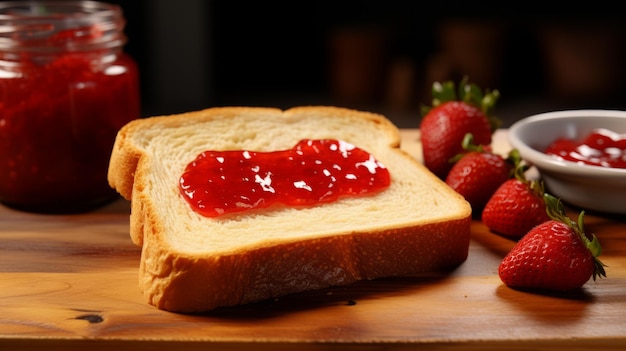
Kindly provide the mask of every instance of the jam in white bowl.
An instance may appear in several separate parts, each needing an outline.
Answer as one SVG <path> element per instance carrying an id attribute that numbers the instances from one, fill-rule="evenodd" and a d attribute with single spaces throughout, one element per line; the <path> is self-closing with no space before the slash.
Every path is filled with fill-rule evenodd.
<path id="1" fill-rule="evenodd" d="M 536 168 L 545 183 L 547 192 L 574 206 L 587 210 L 618 214 L 626 214 L 626 168 L 619 167 L 619 161 L 610 166 L 591 165 L 587 162 L 577 162 L 546 153 L 546 149 L 558 139 L 568 139 L 580 143 L 593 132 L 599 129 L 609 130 L 614 138 L 626 137 L 626 111 L 606 110 L 565 110 L 538 114 L 520 120 L 512 125 L 509 130 L 509 140 L 512 147 L 518 150 L 525 161 Z M 609 150 L 613 152 L 624 154 L 623 150 Z"/>

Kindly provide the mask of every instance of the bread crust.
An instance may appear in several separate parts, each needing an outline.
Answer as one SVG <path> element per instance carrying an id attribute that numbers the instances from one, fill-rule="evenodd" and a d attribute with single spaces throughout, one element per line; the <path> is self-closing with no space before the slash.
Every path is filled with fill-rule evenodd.
<path id="1" fill-rule="evenodd" d="M 463 199 L 445 186 L 409 155 L 400 150 L 400 135 L 396 127 L 383 116 L 371 113 L 327 106 L 302 106 L 283 111 L 271 108 L 226 107 L 133 121 L 120 130 L 112 153 L 109 170 L 109 182 L 123 197 L 131 201 L 130 235 L 133 242 L 142 247 L 139 271 L 139 286 L 148 302 L 160 309 L 177 312 L 192 313 L 268 299 L 303 291 L 350 284 L 359 280 L 446 270 L 456 267 L 467 259 L 470 233 L 471 209 Z M 416 167 L 415 172 L 428 172 L 423 176 L 442 192 L 442 196 L 459 205 L 461 210 L 453 213 L 392 226 L 378 226 L 373 219 L 371 227 L 363 226 L 354 230 L 339 230 L 327 234 L 302 238 L 275 239 L 252 245 L 221 252 L 189 253 L 173 247 L 164 234 L 172 231 L 161 217 L 159 206 L 168 206 L 155 199 L 151 190 L 155 186 L 150 174 L 159 161 L 146 150 L 152 139 L 143 135 L 166 133 L 182 125 L 207 123 L 218 115 L 223 118 L 245 114 L 257 114 L 267 113 L 285 117 L 285 123 L 289 123 L 289 115 L 298 116 L 305 114 L 331 115 L 339 119 L 363 119 L 386 138 L 388 148 L 408 159 L 407 167 Z M 144 146 L 136 141 L 137 134 L 146 138 Z"/>
<path id="2" fill-rule="evenodd" d="M 373 233 L 356 232 L 344 235 L 286 243 L 218 257 L 198 257 L 193 260 L 186 260 L 158 245 L 150 245 L 144 246 L 140 270 L 140 288 L 150 303 L 163 310 L 191 313 L 207 311 L 218 307 L 238 305 L 283 296 L 288 294 L 334 286 L 343 286 L 362 280 L 393 276 L 406 276 L 425 272 L 444 271 L 454 268 L 466 260 L 468 252 L 466 246 L 459 243 L 469 242 L 469 217 L 442 223 L 435 223 L 417 227 L 405 228 Z M 158 257 L 159 261 L 149 259 Z"/>

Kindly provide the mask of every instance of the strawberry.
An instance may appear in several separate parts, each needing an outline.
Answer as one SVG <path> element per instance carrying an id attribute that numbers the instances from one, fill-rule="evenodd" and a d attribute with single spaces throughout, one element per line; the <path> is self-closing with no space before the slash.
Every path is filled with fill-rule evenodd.
<path id="1" fill-rule="evenodd" d="M 437 82 L 433 83 L 432 94 L 433 98 L 432 107 L 422 107 L 422 113 L 423 117 L 420 124 L 423 159 L 425 167 L 443 180 L 453 165 L 448 161 L 462 151 L 461 144 L 464 137 L 467 133 L 473 134 L 475 142 L 480 145 L 490 145 L 492 138 L 492 134 L 498 126 L 498 120 L 491 115 L 500 92 L 496 91 L 483 93 L 479 87 L 473 84 L 468 84 L 464 78 L 459 86 L 459 91 L 455 93 L 455 84 L 451 82 L 441 83 Z"/>
<path id="2" fill-rule="evenodd" d="M 584 211 L 581 212 L 576 223 L 567 216 L 561 201 L 546 193 L 544 197 L 550 220 L 535 227 L 520 239 L 509 253 L 505 256 L 498 269 L 499 276 L 503 283 L 510 287 L 524 290 L 567 291 L 581 288 L 591 277 L 595 281 L 597 277 L 606 277 L 605 266 L 598 258 L 601 252 L 601 247 L 595 234 L 589 238 L 584 232 L 583 225 Z"/>
<path id="3" fill-rule="evenodd" d="M 458 193 L 462 195 L 470 203 L 472 208 L 475 213 L 480 213 L 487 202 L 498 187 L 512 176 L 513 165 L 509 161 L 501 156 L 492 152 L 482 145 L 476 145 L 472 143 L 472 134 L 467 134 L 462 144 L 462 150 L 465 152 L 460 154 L 451 160 L 459 159 L 453 165 L 446 177 L 445 182 Z"/>
<path id="4" fill-rule="evenodd" d="M 496 190 L 483 209 L 481 220 L 491 231 L 516 240 L 520 238 L 535 226 L 547 221 L 550 219 L 547 214 L 544 199 L 544 184 L 540 179 L 534 180 L 527 180 L 524 173 L 528 168 L 525 164 L 518 162 L 516 166 L 513 178 L 507 180 Z M 517 159 L 519 154 L 517 150 L 512 150 L 511 154 L 515 154 Z"/>

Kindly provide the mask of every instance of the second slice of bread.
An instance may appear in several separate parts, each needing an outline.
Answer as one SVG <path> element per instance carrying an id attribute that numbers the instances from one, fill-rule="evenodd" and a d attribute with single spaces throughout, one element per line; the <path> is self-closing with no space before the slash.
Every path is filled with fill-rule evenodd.
<path id="1" fill-rule="evenodd" d="M 228 107 L 214 108 L 177 115 L 146 118 L 130 122 L 118 134 L 111 157 L 108 181 L 122 196 L 131 201 L 130 233 L 133 242 L 142 247 L 139 275 L 139 286 L 149 302 L 161 309 L 178 312 L 202 312 L 221 306 L 232 306 L 303 291 L 353 283 L 358 280 L 419 273 L 453 268 L 467 259 L 472 208 L 466 201 L 411 156 L 401 150 L 399 130 L 386 118 L 377 114 L 335 107 L 303 106 L 284 111 L 271 108 Z M 200 153 L 207 150 L 233 150 L 274 151 L 292 148 L 300 139 L 341 139 L 367 151 L 388 168 L 391 176 L 390 188 L 373 195 L 346 197 L 332 203 L 298 208 L 285 207 L 256 210 L 215 218 L 204 217 L 193 211 L 178 190 L 179 178 L 187 165 Z"/>

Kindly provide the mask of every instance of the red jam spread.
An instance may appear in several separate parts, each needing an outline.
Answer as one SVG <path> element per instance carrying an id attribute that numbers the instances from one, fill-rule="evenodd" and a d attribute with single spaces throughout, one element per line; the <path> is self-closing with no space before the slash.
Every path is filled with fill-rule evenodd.
<path id="1" fill-rule="evenodd" d="M 180 190 L 193 209 L 203 215 L 211 217 L 279 204 L 290 206 L 308 206 L 335 201 L 342 196 L 354 196 L 362 194 L 379 192 L 390 185 L 390 175 L 387 169 L 369 153 L 346 142 L 337 140 L 307 140 L 299 141 L 292 149 L 269 152 L 258 152 L 241 150 L 233 151 L 204 151 L 186 167 L 184 174 L 180 177 Z"/>
<path id="2" fill-rule="evenodd" d="M 5 60 L 14 59 L 14 54 L 0 53 L 0 201 L 12 206 L 29 210 L 51 212 L 80 211 L 83 206 L 113 198 L 116 194 L 109 186 L 106 179 L 109 157 L 117 131 L 129 121 L 140 117 L 140 104 L 138 88 L 138 72 L 134 60 L 122 53 L 114 53 L 108 48 L 95 51 L 60 52 L 48 55 L 38 53 L 22 52 L 18 62 L 4 66 Z M 98 35 L 96 30 L 86 31 L 80 28 L 61 32 L 46 40 L 53 42 L 64 41 L 69 37 L 83 35 Z"/>
<path id="3" fill-rule="evenodd" d="M 619 134 L 610 130 L 599 128 L 592 131 L 581 141 L 564 138 L 560 138 L 554 141 L 544 152 L 548 154 L 554 155 L 565 160 L 596 166 L 615 168 L 626 168 L 626 134 Z"/>

